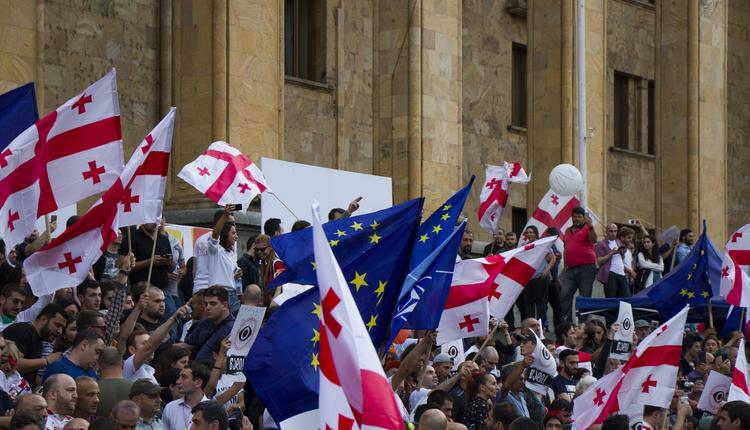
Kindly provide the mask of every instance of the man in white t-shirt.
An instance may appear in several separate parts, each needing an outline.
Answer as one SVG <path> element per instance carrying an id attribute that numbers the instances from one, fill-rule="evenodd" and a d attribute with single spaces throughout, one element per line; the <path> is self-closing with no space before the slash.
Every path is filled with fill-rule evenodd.
<path id="1" fill-rule="evenodd" d="M 197 291 L 210 287 L 209 280 L 211 271 L 208 244 L 212 234 L 209 232 L 199 237 L 196 241 L 193 248 L 194 280 L 194 285 L 193 292 Z M 225 213 L 225 209 L 219 209 L 214 214 L 213 220 L 214 226 Z M 235 222 L 234 216 L 230 213 L 225 221 L 229 222 Z"/>
<path id="2" fill-rule="evenodd" d="M 143 330 L 137 330 L 129 335 L 126 343 L 127 351 L 130 356 L 124 361 L 123 368 L 123 377 L 130 380 L 147 379 L 151 381 L 155 384 L 158 384 L 154 375 L 155 369 L 148 364 L 153 360 L 155 351 L 168 335 L 171 328 L 176 322 L 177 318 L 185 318 L 189 313 L 187 305 L 181 307 L 151 334 Z"/>
<path id="3" fill-rule="evenodd" d="M 632 238 L 634 234 L 633 230 L 628 227 L 624 227 L 618 232 L 617 224 L 607 224 L 605 232 L 605 238 L 596 244 L 595 251 L 597 258 L 598 269 L 597 278 L 604 286 L 604 293 L 607 298 L 619 298 L 631 296 L 628 279 L 625 269 L 625 264 L 626 254 L 630 252 L 627 248 L 627 244 L 619 239 L 628 237 Z M 632 255 L 630 259 L 632 262 Z"/>

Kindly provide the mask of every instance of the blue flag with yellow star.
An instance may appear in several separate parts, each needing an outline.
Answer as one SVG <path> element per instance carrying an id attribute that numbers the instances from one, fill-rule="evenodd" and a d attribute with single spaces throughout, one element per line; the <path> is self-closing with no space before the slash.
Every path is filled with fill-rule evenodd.
<path id="1" fill-rule="evenodd" d="M 647 295 L 666 320 L 676 314 L 687 304 L 693 306 L 706 303 L 713 295 L 718 295 L 719 281 L 721 266 L 721 257 L 716 249 L 710 241 L 707 235 L 706 224 L 704 220 L 702 233 L 685 260 L 649 289 Z"/>
<path id="2" fill-rule="evenodd" d="M 466 200 L 476 176 L 472 176 L 468 184 L 453 195 L 441 206 L 426 219 L 419 228 L 417 238 L 412 251 L 412 256 L 409 270 L 413 270 L 424 260 L 450 236 L 458 222 Z"/>
<path id="3" fill-rule="evenodd" d="M 378 348 L 389 334 L 388 330 L 402 283 L 408 271 L 409 253 L 414 242 L 422 209 L 423 199 L 419 198 L 377 212 L 331 221 L 322 226 L 368 330 L 374 345 Z M 273 248 L 286 265 L 286 269 L 269 286 L 278 286 L 289 282 L 306 285 L 317 285 L 314 260 L 312 229 L 306 229 L 282 235 L 272 239 Z"/>

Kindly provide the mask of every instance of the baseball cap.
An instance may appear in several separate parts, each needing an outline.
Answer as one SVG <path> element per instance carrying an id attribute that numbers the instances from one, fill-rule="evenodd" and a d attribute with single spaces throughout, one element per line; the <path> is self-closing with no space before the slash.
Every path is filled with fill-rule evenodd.
<path id="1" fill-rule="evenodd" d="M 148 379 L 139 379 L 132 384 L 129 395 L 130 398 L 142 394 L 160 394 L 162 389 L 163 388 L 155 384 Z"/>
<path id="2" fill-rule="evenodd" d="M 439 363 L 453 363 L 453 361 L 449 355 L 445 353 L 440 353 L 436 355 L 432 361 L 432 362 L 436 364 Z"/>
<path id="3" fill-rule="evenodd" d="M 651 325 L 650 323 L 644 320 L 640 319 L 636 321 L 635 322 L 635 328 L 639 328 L 650 327 Z"/>

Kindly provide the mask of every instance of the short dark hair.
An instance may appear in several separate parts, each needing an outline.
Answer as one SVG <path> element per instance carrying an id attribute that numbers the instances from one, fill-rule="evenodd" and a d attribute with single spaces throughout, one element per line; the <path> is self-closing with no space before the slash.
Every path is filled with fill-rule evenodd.
<path id="1" fill-rule="evenodd" d="M 221 302 L 228 303 L 229 298 L 227 290 L 221 286 L 215 285 L 210 287 L 203 290 L 202 289 L 204 298 L 207 297 L 217 297 Z"/>
<path id="2" fill-rule="evenodd" d="M 35 413 L 31 411 L 23 411 L 23 410 L 15 413 L 12 417 L 10 423 L 10 429 L 20 429 L 30 425 L 36 426 L 40 430 L 45 430 L 45 425 L 39 416 Z"/>
<path id="3" fill-rule="evenodd" d="M 526 227 L 525 230 L 530 229 L 534 232 L 536 237 L 538 238 L 540 237 L 539 234 L 538 228 L 534 225 L 530 225 Z"/>
<path id="4" fill-rule="evenodd" d="M 330 221 L 334 220 L 335 217 L 338 213 L 338 215 L 342 215 L 346 213 L 346 211 L 342 208 L 334 208 L 329 211 L 328 216 L 328 220 Z"/>
<path id="5" fill-rule="evenodd" d="M 110 291 L 115 291 L 117 288 L 119 284 L 117 282 L 109 280 L 102 280 L 99 284 L 101 288 L 102 297 L 103 296 L 104 296 Z"/>
<path id="6" fill-rule="evenodd" d="M 310 226 L 311 225 L 309 221 L 303 220 L 297 220 L 292 226 L 291 231 L 293 232 L 304 229 Z"/>
<path id="7" fill-rule="evenodd" d="M 249 237 L 246 242 L 246 250 L 248 250 L 249 251 L 254 243 L 258 235 L 256 234 L 254 234 Z"/>
<path id="8" fill-rule="evenodd" d="M 692 233 L 692 230 L 688 228 L 685 228 L 680 231 L 679 237 L 679 241 L 682 242 L 683 242 L 686 237 L 691 233 Z"/>
<path id="9" fill-rule="evenodd" d="M 686 333 L 683 340 L 682 345 L 683 351 L 684 351 L 691 347 L 696 343 L 702 343 L 702 339 L 699 335 L 692 333 Z"/>
<path id="10" fill-rule="evenodd" d="M 727 402 L 722 408 L 727 414 L 731 420 L 739 419 L 744 427 L 742 428 L 750 428 L 750 404 L 740 401 L 735 401 Z"/>
<path id="11" fill-rule="evenodd" d="M 131 346 L 135 346 L 135 339 L 139 336 L 146 334 L 150 334 L 145 330 L 141 329 L 135 329 L 128 337 L 126 341 L 126 349 L 130 347 Z"/>
<path id="12" fill-rule="evenodd" d="M 565 335 L 570 329 L 575 327 L 573 323 L 569 322 L 563 322 L 563 323 L 556 326 L 555 329 L 555 335 L 556 341 L 560 344 L 562 344 L 562 340 Z"/>
<path id="13" fill-rule="evenodd" d="M 269 235 L 267 236 L 273 237 L 276 232 L 280 230 L 281 226 L 281 220 L 278 218 L 270 218 L 265 221 L 263 226 L 263 230 L 264 234 Z"/>
<path id="14" fill-rule="evenodd" d="M 208 424 L 217 420 L 218 428 L 223 429 L 228 428 L 228 416 L 222 404 L 214 400 L 207 400 L 199 403 L 194 407 L 193 407 L 191 412 L 194 416 L 197 412 L 202 412 L 203 418 Z"/>
<path id="15" fill-rule="evenodd" d="M 203 389 L 208 382 L 210 375 L 209 370 L 207 366 L 197 361 L 191 361 L 187 367 L 192 371 L 192 380 L 201 379 L 202 381 L 201 389 Z"/>
<path id="16" fill-rule="evenodd" d="M 644 408 L 643 413 L 643 417 L 646 417 L 651 416 L 664 410 L 665 409 L 657 406 L 647 405 L 645 405 Z"/>
<path id="17" fill-rule="evenodd" d="M 442 406 L 443 403 L 446 399 L 453 400 L 451 397 L 449 397 L 447 392 L 443 390 L 438 389 L 434 389 L 428 394 L 427 398 L 426 403 L 435 403 Z"/>
<path id="18" fill-rule="evenodd" d="M 78 315 L 76 321 L 77 330 L 80 332 L 95 326 L 99 318 L 103 318 L 99 312 L 92 310 L 82 310 Z"/>
<path id="19" fill-rule="evenodd" d="M 76 336 L 74 339 L 72 346 L 76 347 L 84 341 L 88 341 L 89 344 L 94 343 L 103 338 L 93 329 L 89 328 L 82 331 L 78 331 Z"/>
<path id="20" fill-rule="evenodd" d="M 44 317 L 48 319 L 52 319 L 57 315 L 59 315 L 65 319 L 67 318 L 67 313 L 63 307 L 55 303 L 50 303 L 44 307 L 36 318 L 38 320 Z"/>
<path id="21" fill-rule="evenodd" d="M 66 228 L 69 228 L 76 222 L 80 219 L 80 216 L 76 215 L 72 215 L 74 216 L 69 217 L 66 222 Z"/>
<path id="22" fill-rule="evenodd" d="M 3 286 L 0 292 L 0 296 L 5 298 L 9 298 L 13 293 L 19 294 L 25 297 L 27 296 L 27 292 L 24 288 L 17 284 L 8 284 Z"/>
<path id="23" fill-rule="evenodd" d="M 492 414 L 494 421 L 502 423 L 504 427 L 508 427 L 512 422 L 520 416 L 519 412 L 513 404 L 509 403 L 498 403 L 493 407 Z"/>
<path id="24" fill-rule="evenodd" d="M 576 350 L 572 349 L 563 349 L 558 355 L 560 363 L 564 363 L 568 356 L 578 356 L 579 354 L 580 353 Z"/>
<path id="25" fill-rule="evenodd" d="M 606 418 L 602 424 L 601 430 L 630 430 L 629 419 L 628 415 L 617 414 L 616 415 L 612 415 Z"/>
<path id="26" fill-rule="evenodd" d="M 101 288 L 98 282 L 89 278 L 87 278 L 76 287 L 76 291 L 77 295 L 81 296 L 85 296 L 88 290 L 92 289 Z"/>
<path id="27" fill-rule="evenodd" d="M 540 428 L 537 422 L 527 417 L 521 416 L 514 420 L 509 426 L 509 430 L 537 430 Z"/>
<path id="28" fill-rule="evenodd" d="M 630 236 L 635 234 L 635 231 L 631 228 L 627 226 L 622 226 L 624 227 L 621 227 L 617 234 L 617 238 L 620 238 Z"/>
<path id="29" fill-rule="evenodd" d="M 123 363 L 122 355 L 119 352 L 115 347 L 107 346 L 103 351 L 100 357 L 99 362 L 101 368 L 105 368 L 122 367 Z"/>
<path id="30" fill-rule="evenodd" d="M 417 407 L 414 411 L 414 422 L 418 423 L 421 417 L 427 410 L 434 409 L 440 409 L 441 405 L 434 403 L 425 403 L 427 404 L 422 404 L 418 406 Z"/>
<path id="31" fill-rule="evenodd" d="M 579 206 L 573 207 L 572 214 L 583 215 L 585 216 L 586 215 L 586 211 L 583 207 Z"/>
<path id="32" fill-rule="evenodd" d="M 549 410 L 562 411 L 571 411 L 572 413 L 573 407 L 573 406 L 571 402 L 565 399 L 559 398 L 560 399 L 556 399 L 549 405 Z"/>

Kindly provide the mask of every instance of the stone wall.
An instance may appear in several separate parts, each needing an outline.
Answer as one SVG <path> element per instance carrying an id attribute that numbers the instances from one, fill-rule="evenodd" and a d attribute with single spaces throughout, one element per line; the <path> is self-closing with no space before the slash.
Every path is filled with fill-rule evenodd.
<path id="1" fill-rule="evenodd" d="M 750 6 L 746 0 L 729 0 L 728 27 L 727 118 L 727 160 L 726 169 L 728 185 L 728 231 L 732 232 L 750 221 L 750 210 L 747 197 L 750 193 L 750 182 L 747 174 L 750 163 L 750 151 L 747 146 L 750 141 L 750 64 Z"/>
<path id="2" fill-rule="evenodd" d="M 303 84 L 287 80 L 284 86 L 285 127 L 284 161 L 308 164 L 323 167 L 336 168 L 336 123 L 334 97 L 333 90 L 322 88 L 311 88 Z"/>
<path id="3" fill-rule="evenodd" d="M 38 99 L 43 98 L 43 68 L 38 60 L 41 56 L 38 41 L 42 36 L 40 27 L 41 19 L 37 20 L 38 1 L 30 0 L 0 0 L 0 25 L 0 94 L 31 81 L 36 81 Z"/>

